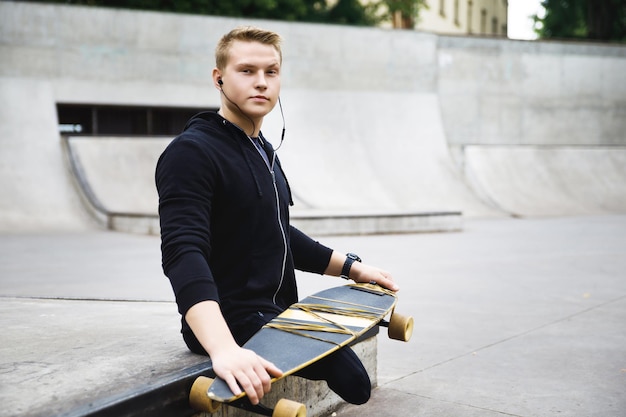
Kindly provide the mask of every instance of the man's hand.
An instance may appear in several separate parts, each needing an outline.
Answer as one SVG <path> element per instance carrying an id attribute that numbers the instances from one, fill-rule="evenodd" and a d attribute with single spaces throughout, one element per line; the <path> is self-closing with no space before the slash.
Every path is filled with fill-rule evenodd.
<path id="1" fill-rule="evenodd" d="M 211 358 L 213 365 L 214 372 L 227 383 L 232 392 L 236 395 L 240 394 L 242 390 L 246 392 L 252 404 L 258 404 L 261 399 L 271 389 L 271 377 L 278 377 L 283 374 L 275 365 L 262 358 L 252 351 L 240 347 L 235 341 L 222 315 L 218 304 L 214 301 L 203 301 L 191 307 L 186 314 L 185 318 L 195 335 Z"/>
<path id="2" fill-rule="evenodd" d="M 349 274 L 351 279 L 358 283 L 375 283 L 394 292 L 399 290 L 399 288 L 395 283 L 391 274 L 388 272 L 379 268 L 359 262 L 353 262 Z M 332 255 L 326 270 L 325 269 L 325 274 L 335 276 L 339 276 L 341 273 L 343 265 L 346 259 L 346 256 L 336 251 L 333 251 Z"/>
<path id="3" fill-rule="evenodd" d="M 223 351 L 214 352 L 211 356 L 214 372 L 227 383 L 233 394 L 238 395 L 244 390 L 252 404 L 258 404 L 264 395 L 270 391 L 271 387 L 271 378 L 281 376 L 282 372 L 272 363 L 262 358 L 252 351 L 240 347 L 236 345 Z"/>
<path id="4" fill-rule="evenodd" d="M 393 278 L 389 272 L 370 265 L 354 262 L 351 267 L 350 276 L 351 279 L 358 283 L 368 283 L 372 282 L 377 284 L 394 292 L 399 290 L 398 285 L 393 280 Z"/>

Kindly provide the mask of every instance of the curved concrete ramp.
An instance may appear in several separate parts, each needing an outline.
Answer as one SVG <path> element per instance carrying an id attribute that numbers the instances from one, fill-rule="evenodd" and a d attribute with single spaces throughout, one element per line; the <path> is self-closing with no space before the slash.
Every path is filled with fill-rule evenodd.
<path id="1" fill-rule="evenodd" d="M 497 146 L 465 146 L 464 151 L 465 175 L 482 197 L 504 211 L 521 216 L 543 216 L 578 215 L 626 212 L 626 146 L 585 147 Z"/>
<path id="2" fill-rule="evenodd" d="M 64 142 L 68 161 L 90 211 L 104 227 L 115 230 L 159 234 L 158 209 L 158 197 L 154 182 L 154 170 L 159 156 L 171 139 L 166 138 L 88 137 L 68 137 Z M 292 217 L 295 225 L 303 230 L 318 234 L 364 234 L 386 232 L 448 231 L 461 230 L 461 213 L 457 211 L 418 212 L 409 210 L 401 210 L 394 206 L 383 208 L 379 207 L 346 206 L 334 211 L 324 206 L 312 207 L 296 197 L 296 208 Z M 341 175 L 342 164 L 338 164 L 339 169 L 330 166 L 325 172 L 329 175 Z M 355 189 L 367 191 L 368 187 L 380 185 L 365 183 Z M 297 164 L 289 171 L 297 176 L 301 171 Z M 354 200 L 346 200 L 354 205 Z M 362 164 L 353 164 L 357 168 Z"/>
<path id="3" fill-rule="evenodd" d="M 158 196 L 155 185 L 154 172 L 158 158 L 172 138 L 87 137 L 71 137 L 67 139 L 70 159 L 82 184 L 83 188 L 87 193 L 91 193 L 91 201 L 99 210 L 111 213 L 118 214 L 158 215 Z"/>
<path id="4" fill-rule="evenodd" d="M 172 138 L 89 137 L 70 137 L 65 139 L 65 146 L 70 166 L 85 198 L 88 207 L 94 216 L 106 227 L 110 229 L 131 232 L 159 234 L 158 212 L 158 197 L 154 180 L 154 172 L 158 158 Z"/>
<path id="5" fill-rule="evenodd" d="M 327 210 L 339 212 L 426 212 L 459 211 L 468 216 L 486 216 L 500 213 L 481 202 L 464 182 L 462 175 L 451 159 L 444 135 L 437 94 L 382 93 L 378 92 L 289 90 L 281 93 L 286 123 L 286 137 L 279 153 L 295 195 L 295 214 L 315 210 Z M 263 126 L 264 133 L 277 147 L 282 124 L 279 112 L 275 109 Z"/>

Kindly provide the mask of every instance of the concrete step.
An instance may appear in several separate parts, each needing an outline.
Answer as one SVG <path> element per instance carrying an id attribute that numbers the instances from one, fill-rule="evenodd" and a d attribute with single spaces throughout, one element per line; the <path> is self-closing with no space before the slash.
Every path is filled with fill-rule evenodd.
<path id="1" fill-rule="evenodd" d="M 463 230 L 463 218 L 461 212 L 450 211 L 419 213 L 421 212 L 383 212 L 373 213 L 358 212 L 348 213 L 316 211 L 296 212 L 291 217 L 291 224 L 308 234 L 316 236 L 341 235 L 357 235 L 403 233 L 454 232 Z M 121 232 L 158 235 L 160 232 L 159 219 L 157 215 L 126 213 L 108 213 L 101 214 L 109 229 Z"/>

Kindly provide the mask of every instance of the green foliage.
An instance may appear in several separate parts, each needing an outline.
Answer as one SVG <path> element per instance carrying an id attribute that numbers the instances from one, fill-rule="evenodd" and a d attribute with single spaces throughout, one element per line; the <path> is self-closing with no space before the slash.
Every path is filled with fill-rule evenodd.
<path id="1" fill-rule="evenodd" d="M 534 16 L 535 24 L 535 30 L 541 38 L 586 39 L 609 41 L 626 41 L 626 1 L 622 0 L 543 0 L 542 5 L 546 11 L 543 17 Z"/>
<path id="2" fill-rule="evenodd" d="M 416 20 L 419 8 L 424 4 L 426 0 L 378 0 L 364 6 L 359 0 L 337 0 L 331 7 L 326 0 L 173 0 L 43 0 L 43 2 L 147 10 L 221 16 L 257 18 L 277 20 L 330 23 L 353 25 L 372 26 L 384 21 L 389 21 L 393 11 L 398 10 L 406 16 Z"/>
<path id="3" fill-rule="evenodd" d="M 320 0 L 231 0 L 227 1 L 221 0 L 47 0 L 48 3 L 59 3 L 145 10 L 205 15 L 260 18 L 286 20 L 298 20 L 307 15 L 308 11 L 316 3 L 320 3 Z"/>
<path id="4" fill-rule="evenodd" d="M 405 28 L 409 27 L 413 28 L 418 20 L 420 10 L 423 8 L 428 8 L 427 0 L 371 0 L 367 5 L 363 6 L 367 14 L 373 20 L 373 24 L 390 23 L 394 21 L 394 15 L 399 12 L 401 17 L 404 21 L 410 23 Z"/>
<path id="5" fill-rule="evenodd" d="M 365 9 L 358 0 L 338 0 L 336 4 L 331 8 L 328 11 L 325 16 L 327 22 L 339 23 L 340 24 L 363 25 L 374 25 L 376 20 L 367 14 Z"/>
<path id="6" fill-rule="evenodd" d="M 418 17 L 419 11 L 422 7 L 427 7 L 426 0 L 382 0 L 378 2 L 384 6 L 386 6 L 390 14 L 392 14 L 397 11 L 401 12 L 403 16 L 414 18 Z"/>

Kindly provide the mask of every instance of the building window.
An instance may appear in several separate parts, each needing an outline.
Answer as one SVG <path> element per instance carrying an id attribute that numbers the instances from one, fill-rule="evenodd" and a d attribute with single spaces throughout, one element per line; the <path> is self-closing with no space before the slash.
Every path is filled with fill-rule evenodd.
<path id="1" fill-rule="evenodd" d="M 439 0 L 439 12 L 441 16 L 445 17 L 445 0 Z"/>
<path id="2" fill-rule="evenodd" d="M 96 134 L 113 135 L 122 135 L 126 134 L 137 135 L 148 135 L 151 129 L 148 125 L 148 112 L 142 109 L 133 108 L 115 107 L 106 107 L 94 108 L 96 118 L 96 122 L 94 125 L 97 129 Z"/>
<path id="3" fill-rule="evenodd" d="M 481 34 L 485 34 L 487 31 L 487 11 L 486 9 L 482 9 L 481 11 L 480 28 L 480 32 Z"/>
<path id="4" fill-rule="evenodd" d="M 468 32 L 470 35 L 472 32 L 473 28 L 472 21 L 473 23 L 472 14 L 473 4 L 472 0 L 468 0 L 467 14 L 467 18 Z"/>
<path id="5" fill-rule="evenodd" d="M 493 17 L 492 20 L 491 29 L 491 33 L 494 35 L 498 35 L 498 21 L 497 17 Z"/>
<path id="6" fill-rule="evenodd" d="M 507 24 L 503 24 L 501 27 L 501 31 L 502 36 L 507 37 L 508 35 L 508 28 Z"/>
<path id="7" fill-rule="evenodd" d="M 160 107 L 125 106 L 57 103 L 57 108 L 59 132 L 66 135 L 74 134 L 84 136 L 107 135 L 134 136 L 175 136 L 182 131 L 187 121 L 195 114 L 201 111 L 218 109 L 180 108 Z"/>
<path id="8" fill-rule="evenodd" d="M 454 0 L 454 11 L 453 9 L 454 15 L 454 21 L 455 25 L 460 26 L 459 13 L 459 0 Z"/>

